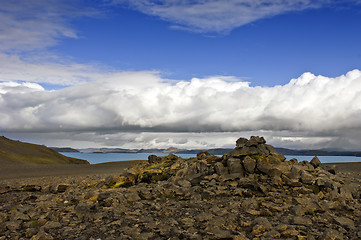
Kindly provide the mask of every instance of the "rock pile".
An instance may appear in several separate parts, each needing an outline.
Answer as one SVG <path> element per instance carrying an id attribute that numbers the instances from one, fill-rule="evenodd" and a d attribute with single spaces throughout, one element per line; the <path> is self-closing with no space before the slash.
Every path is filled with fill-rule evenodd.
<path id="1" fill-rule="evenodd" d="M 344 239 L 361 239 L 361 187 L 359 179 L 348 179 L 336 174 L 335 169 L 324 167 L 316 157 L 310 162 L 293 159 L 286 161 L 283 155 L 277 153 L 272 146 L 267 145 L 263 137 L 252 137 L 248 139 L 241 138 L 237 140 L 235 150 L 221 157 L 213 156 L 206 152 L 199 153 L 195 158 L 183 159 L 172 154 L 165 157 L 150 156 L 148 161 L 133 167 L 119 177 L 111 176 L 91 184 L 84 182 L 67 186 L 57 186 L 49 188 L 28 187 L 32 192 L 22 190 L 12 194 L 12 201 L 1 202 L 0 209 L 0 239 L 174 239 Z"/>

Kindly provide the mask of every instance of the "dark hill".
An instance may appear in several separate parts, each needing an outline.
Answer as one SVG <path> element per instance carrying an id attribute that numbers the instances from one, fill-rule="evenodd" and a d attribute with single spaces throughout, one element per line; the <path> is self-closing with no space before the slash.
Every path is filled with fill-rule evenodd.
<path id="1" fill-rule="evenodd" d="M 55 150 L 57 152 L 79 152 L 78 150 L 73 148 L 67 147 L 50 147 L 50 149 Z"/>
<path id="2" fill-rule="evenodd" d="M 85 160 L 67 157 L 45 146 L 27 143 L 19 141 L 15 141 L 7 138 L 3 136 L 0 136 L 0 161 L 1 165 L 4 165 L 18 163 L 24 163 L 47 164 L 90 164 Z"/>

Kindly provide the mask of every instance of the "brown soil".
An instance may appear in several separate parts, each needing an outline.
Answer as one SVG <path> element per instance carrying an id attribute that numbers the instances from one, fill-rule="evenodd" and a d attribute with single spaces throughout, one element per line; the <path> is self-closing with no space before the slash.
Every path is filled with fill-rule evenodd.
<path id="1" fill-rule="evenodd" d="M 28 184 L 41 184 L 45 182 L 53 184 L 68 184 L 71 182 L 78 181 L 86 178 L 89 180 L 94 180 L 104 178 L 108 176 L 116 176 L 122 174 L 124 170 L 139 162 L 140 161 L 123 161 L 117 162 L 99 164 L 89 165 L 50 165 L 28 164 L 8 164 L 0 166 L 0 185 L 9 185 L 14 186 Z"/>

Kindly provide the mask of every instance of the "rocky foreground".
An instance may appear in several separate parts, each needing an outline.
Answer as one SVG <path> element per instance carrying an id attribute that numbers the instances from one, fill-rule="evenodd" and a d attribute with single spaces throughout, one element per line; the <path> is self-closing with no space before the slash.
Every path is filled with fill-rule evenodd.
<path id="1" fill-rule="evenodd" d="M 197 158 L 183 159 L 171 154 L 165 157 L 150 156 L 148 161 L 139 164 L 129 169 L 121 176 L 109 176 L 100 180 L 92 178 L 78 178 L 59 184 L 52 182 L 45 182 L 34 185 L 1 184 L 0 189 L 0 239 L 235 239 L 361 239 L 361 180 L 337 173 L 335 169 L 323 166 L 316 157 L 310 162 L 293 160 L 287 161 L 260 137 L 252 137 L 248 140 L 241 138 L 237 140 L 235 149 L 229 154 L 222 157 L 212 156 L 205 152 L 198 154 Z"/>

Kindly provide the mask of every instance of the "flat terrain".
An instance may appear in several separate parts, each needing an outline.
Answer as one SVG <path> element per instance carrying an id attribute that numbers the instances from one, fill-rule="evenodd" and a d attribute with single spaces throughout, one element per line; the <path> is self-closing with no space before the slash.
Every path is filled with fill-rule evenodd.
<path id="1" fill-rule="evenodd" d="M 128 168 L 137 163 L 143 160 L 139 160 L 137 161 L 124 161 L 104 163 L 100 164 L 88 165 L 49 165 L 27 164 L 5 164 L 1 166 L 0 171 L 0 180 L 23 179 L 39 178 L 48 177 L 59 177 L 63 176 L 68 178 L 72 176 L 77 177 L 93 175 L 103 176 L 104 175 L 118 175 L 123 172 L 124 168 Z M 336 166 L 336 170 L 341 173 L 348 173 L 360 178 L 361 174 L 361 162 L 357 163 L 341 163 L 323 164 L 330 166 Z"/>
<path id="2" fill-rule="evenodd" d="M 27 178 L 36 177 L 59 176 L 81 176 L 95 174 L 116 174 L 124 169 L 130 167 L 138 161 L 123 161 L 109 164 L 81 165 L 46 165 L 26 164 L 22 164 L 6 165 L 1 167 L 0 172 L 0 180 L 8 179 Z"/>
<path id="3" fill-rule="evenodd" d="M 121 162 L 107 163 L 91 165 L 49 165 L 27 164 L 14 164 L 2 165 L 0 168 L 0 185 L 19 186 L 26 184 L 33 184 L 37 185 L 46 182 L 50 184 L 68 184 L 75 181 L 79 181 L 86 179 L 89 181 L 94 181 L 111 176 L 118 176 L 122 174 L 125 169 L 141 161 L 123 161 Z"/>

